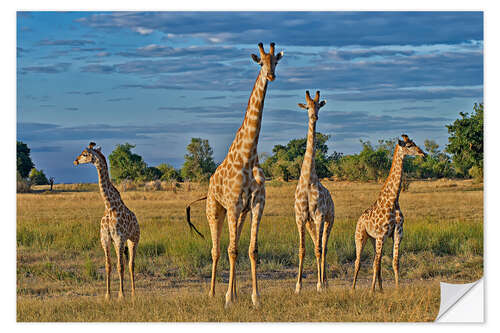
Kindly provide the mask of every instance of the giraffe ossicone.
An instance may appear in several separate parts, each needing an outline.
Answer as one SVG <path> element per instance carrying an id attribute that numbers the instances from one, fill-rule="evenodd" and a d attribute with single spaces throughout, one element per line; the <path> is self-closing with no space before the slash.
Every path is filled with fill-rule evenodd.
<path id="1" fill-rule="evenodd" d="M 393 237 L 393 260 L 392 264 L 395 277 L 395 286 L 399 287 L 399 248 L 403 235 L 403 228 L 404 218 L 399 205 L 399 197 L 401 189 L 401 183 L 403 171 L 403 163 L 404 157 L 408 155 L 415 156 L 426 156 L 426 153 L 415 144 L 406 134 L 402 135 L 403 140 L 398 140 L 395 147 L 392 164 L 389 174 L 379 194 L 378 198 L 373 205 L 363 212 L 357 222 L 355 234 L 356 256 L 352 289 L 355 289 L 356 282 L 360 267 L 361 254 L 368 238 L 372 240 L 375 255 L 373 265 L 373 273 L 371 291 L 375 291 L 376 280 L 378 280 L 380 290 L 382 290 L 382 281 L 380 264 L 382 255 L 383 243 L 387 237 Z"/>
<path id="2" fill-rule="evenodd" d="M 321 92 L 317 91 L 314 99 L 310 98 L 309 91 L 306 91 L 306 104 L 298 103 L 299 107 L 307 110 L 309 119 L 308 124 L 307 142 L 306 149 L 300 175 L 295 193 L 295 210 L 296 222 L 299 234 L 299 268 L 295 293 L 299 293 L 302 286 L 302 281 L 303 261 L 305 254 L 305 228 L 309 232 L 315 247 L 315 253 L 317 264 L 317 271 L 318 277 L 317 290 L 320 291 L 327 286 L 326 259 L 328 239 L 334 222 L 334 203 L 329 192 L 320 182 L 317 176 L 315 165 L 315 146 L 316 124 L 318 117 L 319 109 L 325 105 L 326 101 L 319 101 Z"/>
<path id="3" fill-rule="evenodd" d="M 113 185 L 109 177 L 109 173 L 105 156 L 101 152 L 94 142 L 91 142 L 74 161 L 74 165 L 91 163 L 96 167 L 99 179 L 99 189 L 105 205 L 104 215 L 101 220 L 100 231 L 101 242 L 105 255 L 106 283 L 106 299 L 110 299 L 110 284 L 111 266 L 110 247 L 113 242 L 117 257 L 117 268 L 119 275 L 120 284 L 119 291 L 119 299 L 123 298 L 124 252 L 126 246 L 128 246 L 129 254 L 129 268 L 131 283 L 131 291 L 133 296 L 135 293 L 135 284 L 134 269 L 136 252 L 140 237 L 139 225 L 135 214 L 126 206 L 122 200 L 119 192 Z"/>
<path id="4" fill-rule="evenodd" d="M 236 276 L 235 269 L 238 252 L 238 242 L 246 216 L 249 212 L 251 217 L 251 232 L 250 243 L 248 252 L 251 264 L 252 286 L 252 300 L 255 307 L 259 306 L 259 296 L 256 271 L 257 259 L 257 238 L 259 226 L 265 204 L 265 189 L 264 185 L 265 177 L 258 160 L 257 148 L 261 125 L 264 102 L 268 83 L 276 78 L 275 71 L 276 66 L 284 53 L 274 54 L 275 44 L 271 42 L 269 54 L 264 51 L 263 43 L 258 43 L 259 55 L 251 54 L 252 59 L 261 66 L 260 70 L 249 99 L 243 123 L 237 132 L 227 155 L 211 177 L 207 194 L 206 213 L 210 229 L 212 241 L 212 275 L 209 295 L 214 297 L 217 264 L 220 256 L 220 240 L 224 218 L 227 216 L 229 232 L 229 239 L 228 252 L 230 267 L 230 274 L 228 288 L 226 295 L 226 307 L 236 300 Z M 191 224 L 188 214 L 187 221 Z M 195 201 L 206 199 L 202 198 Z"/>

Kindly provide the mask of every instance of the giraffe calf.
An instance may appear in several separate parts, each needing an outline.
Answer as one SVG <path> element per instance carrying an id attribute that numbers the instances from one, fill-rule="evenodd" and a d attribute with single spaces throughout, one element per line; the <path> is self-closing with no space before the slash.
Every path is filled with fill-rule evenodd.
<path id="1" fill-rule="evenodd" d="M 393 266 L 396 287 L 399 287 L 399 248 L 403 235 L 403 226 L 404 218 L 398 202 L 401 189 L 401 182 L 403 171 L 403 161 L 405 156 L 410 155 L 426 156 L 425 152 L 420 149 L 407 135 L 402 135 L 404 140 L 398 140 L 394 152 L 392 164 L 388 178 L 385 182 L 377 200 L 371 207 L 364 211 L 358 220 L 355 233 L 356 257 L 352 289 L 355 289 L 357 277 L 359 272 L 361 255 L 367 239 L 370 238 L 373 243 L 375 256 L 373 264 L 373 276 L 371 288 L 372 293 L 375 289 L 376 280 L 378 279 L 379 288 L 382 290 L 382 282 L 380 265 L 382 253 L 383 243 L 387 237 L 392 237 L 394 242 L 393 249 Z"/>
<path id="2" fill-rule="evenodd" d="M 134 264 L 137 247 L 140 237 L 140 232 L 138 222 L 134 213 L 128 209 L 122 200 L 119 192 L 112 184 L 110 179 L 105 157 L 101 152 L 99 147 L 94 149 L 95 143 L 91 142 L 87 148 L 76 158 L 73 165 L 91 163 L 97 168 L 99 179 L 99 189 L 105 204 L 105 210 L 104 215 L 101 220 L 101 244 L 104 250 L 105 255 L 106 283 L 106 299 L 110 299 L 110 281 L 111 267 L 110 246 L 113 242 L 117 258 L 117 268 L 120 280 L 119 299 L 123 298 L 124 253 L 125 247 L 128 244 L 129 256 L 129 268 L 131 283 L 132 295 L 136 294 L 135 293 Z"/>

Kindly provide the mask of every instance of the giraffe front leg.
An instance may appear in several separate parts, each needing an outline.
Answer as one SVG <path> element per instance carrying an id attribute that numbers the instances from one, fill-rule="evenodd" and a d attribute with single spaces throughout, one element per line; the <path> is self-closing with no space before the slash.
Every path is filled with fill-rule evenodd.
<path id="1" fill-rule="evenodd" d="M 317 275 L 318 279 L 317 286 L 317 290 L 318 292 L 322 291 L 323 287 L 322 280 L 322 267 L 321 263 L 322 251 L 322 243 L 324 223 L 323 218 L 317 220 L 315 224 L 316 232 L 316 236 L 314 244 L 315 248 L 315 253 L 317 264 Z"/>
<path id="2" fill-rule="evenodd" d="M 297 213 L 296 217 L 296 221 L 299 234 L 299 266 L 296 286 L 295 293 L 300 293 L 302 285 L 303 262 L 303 261 L 305 254 L 305 222 Z"/>
<path id="3" fill-rule="evenodd" d="M 380 267 L 382 251 L 383 243 L 383 238 L 377 238 L 375 242 L 375 256 L 373 266 L 373 276 L 372 281 L 371 292 L 373 293 L 375 290 L 376 279 L 378 278 L 379 280 L 379 287 L 382 289 L 381 277 L 379 276 L 380 272 Z"/>
<path id="4" fill-rule="evenodd" d="M 101 227 L 101 244 L 103 248 L 105 257 L 105 261 L 106 281 L 106 290 L 105 299 L 108 300 L 110 299 L 110 285 L 111 265 L 110 244 L 111 241 L 110 238 L 108 230 Z"/>
<path id="5" fill-rule="evenodd" d="M 120 284 L 118 297 L 119 299 L 123 299 L 124 293 L 123 278 L 124 272 L 124 242 L 121 240 L 115 242 L 115 248 L 117 259 L 117 268 L 119 275 L 119 284 Z"/>
<path id="6" fill-rule="evenodd" d="M 322 283 L 325 288 L 327 287 L 327 267 L 326 260 L 327 250 L 328 244 L 327 246 L 329 236 L 333 223 L 333 221 L 325 221 L 323 234 L 322 241 L 321 265 L 321 273 Z"/>
<path id="7" fill-rule="evenodd" d="M 402 239 L 403 234 L 403 230 L 402 226 L 400 227 L 396 226 L 396 229 L 394 230 L 393 243 L 394 243 L 393 248 L 393 260 L 392 264 L 395 277 L 395 285 L 397 289 L 399 286 L 399 246 Z"/>
<path id="8" fill-rule="evenodd" d="M 258 251 L 258 235 L 260 222 L 264 208 L 265 204 L 264 198 L 262 196 L 252 208 L 251 217 L 251 231 L 249 249 L 248 251 L 251 265 L 252 283 L 252 301 L 253 305 L 257 308 L 259 307 L 259 294 L 258 287 L 256 269 L 257 271 Z"/>
<path id="9" fill-rule="evenodd" d="M 134 273 L 135 263 L 135 259 L 137 247 L 138 242 L 135 242 L 131 240 L 127 241 L 129 253 L 129 270 L 131 282 L 131 293 L 133 298 L 135 295 L 135 278 Z"/>
<path id="10" fill-rule="evenodd" d="M 226 299 L 225 308 L 229 307 L 235 300 L 236 296 L 234 292 L 235 290 L 235 269 L 238 252 L 236 239 L 237 237 L 237 216 L 233 210 L 228 212 L 228 216 L 229 238 L 228 253 L 230 268 L 230 272 L 228 288 L 226 295 Z"/>

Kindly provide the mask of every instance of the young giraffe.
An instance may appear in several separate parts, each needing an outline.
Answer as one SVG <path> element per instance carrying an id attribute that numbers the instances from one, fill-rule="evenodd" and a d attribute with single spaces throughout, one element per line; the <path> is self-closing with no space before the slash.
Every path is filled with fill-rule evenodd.
<path id="1" fill-rule="evenodd" d="M 117 257 L 117 269 L 119 274 L 120 286 L 118 298 L 122 300 L 123 296 L 124 251 L 127 242 L 129 253 L 129 268 L 131 283 L 132 297 L 135 293 L 134 266 L 134 261 L 140 236 L 140 232 L 138 222 L 134 213 L 128 209 L 122 200 L 119 192 L 113 185 L 110 180 L 105 156 L 101 152 L 99 147 L 94 149 L 95 143 L 91 142 L 87 148 L 76 158 L 73 165 L 91 163 L 96 167 L 99 178 L 99 188 L 105 204 L 105 211 L 101 221 L 100 231 L 101 235 L 101 244 L 104 250 L 106 261 L 105 260 L 106 278 L 106 299 L 110 299 L 110 280 L 111 268 L 110 245 L 113 241 Z"/>
<path id="2" fill-rule="evenodd" d="M 327 276 L 325 267 L 326 263 L 327 244 L 330 232 L 334 222 L 334 203 L 329 192 L 320 182 L 317 176 L 315 168 L 315 132 L 319 109 L 325 105 L 326 101 L 319 101 L 320 94 L 317 90 L 314 100 L 310 98 L 309 91 L 306 91 L 306 104 L 298 103 L 299 107 L 308 110 L 309 123 L 307 139 L 307 146 L 299 180 L 295 192 L 295 209 L 296 221 L 299 233 L 300 240 L 299 247 L 299 266 L 298 279 L 295 292 L 299 293 L 302 286 L 302 281 L 303 261 L 305 253 L 305 247 L 304 230 L 306 226 L 315 246 L 315 253 L 317 261 L 317 269 L 318 275 L 317 290 L 321 291 L 323 287 L 327 285 Z"/>
<path id="3" fill-rule="evenodd" d="M 212 260 L 213 258 L 211 285 L 209 295 L 213 297 L 215 293 L 216 268 L 220 255 L 220 237 L 225 216 L 227 215 L 229 234 L 228 254 L 230 266 L 230 274 L 228 288 L 226 295 L 226 307 L 236 300 L 236 282 L 235 268 L 238 252 L 237 245 L 246 215 L 250 211 L 251 221 L 251 238 L 248 252 L 251 263 L 252 285 L 253 289 L 252 300 L 254 306 L 258 307 L 259 301 L 256 272 L 257 254 L 257 240 L 258 230 L 265 203 L 264 174 L 258 163 L 257 147 L 261 125 L 263 107 L 268 81 L 275 81 L 275 67 L 283 56 L 283 52 L 274 55 L 275 44 L 271 42 L 269 53 L 265 53 L 262 43 L 258 43 L 260 57 L 254 54 L 251 55 L 252 59 L 261 66 L 260 71 L 251 94 L 243 123 L 237 132 L 234 140 L 225 159 L 211 176 L 207 196 L 193 202 L 206 199 L 206 213 L 211 233 L 212 243 Z M 192 227 L 189 216 L 190 203 L 186 209 L 188 222 Z"/>
<path id="4" fill-rule="evenodd" d="M 375 255 L 373 266 L 373 275 L 371 291 L 374 292 L 377 277 L 380 290 L 382 290 L 382 284 L 380 264 L 384 240 L 388 237 L 393 237 L 393 260 L 392 264 L 395 276 L 395 283 L 397 288 L 399 284 L 399 247 L 403 234 L 403 226 L 404 218 L 398 202 L 401 188 L 401 182 L 403 170 L 403 160 L 406 155 L 411 155 L 426 156 L 426 153 L 419 148 L 408 136 L 403 134 L 404 141 L 398 140 L 395 149 L 391 169 L 388 177 L 380 192 L 378 199 L 371 207 L 364 211 L 358 220 L 355 233 L 356 257 L 353 283 L 351 289 L 355 289 L 358 274 L 360 266 L 360 261 L 361 253 L 368 238 L 373 242 Z"/>

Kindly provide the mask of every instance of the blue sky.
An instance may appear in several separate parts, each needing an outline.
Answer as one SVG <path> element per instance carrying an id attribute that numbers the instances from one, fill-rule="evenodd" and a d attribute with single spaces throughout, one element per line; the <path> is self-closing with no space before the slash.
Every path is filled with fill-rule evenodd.
<path id="1" fill-rule="evenodd" d="M 375 141 L 406 133 L 421 145 L 425 139 L 434 139 L 443 147 L 447 142 L 446 124 L 450 124 L 461 111 L 471 112 L 473 103 L 483 101 L 483 16 L 480 12 L 146 12 L 17 12 L 17 138 L 29 144 L 36 167 L 55 177 L 57 182 L 88 182 L 97 180 L 93 167 L 73 168 L 72 161 L 91 140 L 97 142 L 107 156 L 118 143 L 128 142 L 136 145 L 135 151 L 151 166 L 166 162 L 180 168 L 187 144 L 193 136 L 209 139 L 216 161 L 222 161 L 243 118 L 247 101 L 259 69 L 249 55 L 258 52 L 257 43 L 263 42 L 267 51 L 270 42 L 276 42 L 277 51 L 284 50 L 285 56 L 276 69 L 277 79 L 268 86 L 258 152 L 271 152 L 272 146 L 307 135 L 307 114 L 296 105 L 304 100 L 304 90 L 320 90 L 327 103 L 320 113 L 317 129 L 331 136 L 329 149 L 352 154 L 361 150 L 360 139 Z"/>

